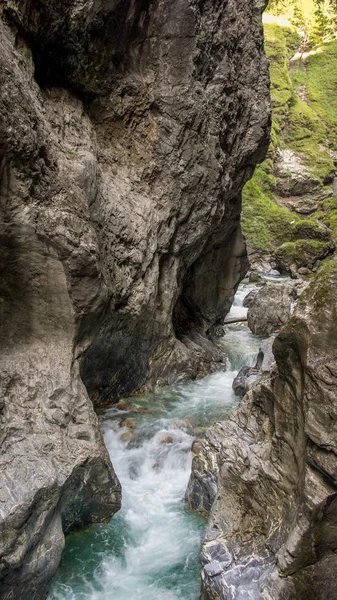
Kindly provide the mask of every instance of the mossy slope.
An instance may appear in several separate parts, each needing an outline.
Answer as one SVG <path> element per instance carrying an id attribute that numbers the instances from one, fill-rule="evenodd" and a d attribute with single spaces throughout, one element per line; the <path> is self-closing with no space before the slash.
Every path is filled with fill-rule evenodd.
<path id="1" fill-rule="evenodd" d="M 274 174 L 274 164 L 278 150 L 289 149 L 296 153 L 310 176 L 319 182 L 321 190 L 330 185 L 335 169 L 330 152 L 337 149 L 337 39 L 334 25 L 332 11 L 328 2 L 321 6 L 325 16 L 324 36 L 318 35 L 321 25 L 317 4 L 312 0 L 275 0 L 269 3 L 265 17 L 265 50 L 270 61 L 271 91 L 273 110 L 272 139 L 266 161 L 256 169 L 253 179 L 246 184 L 243 194 L 242 227 L 250 248 L 278 258 L 282 253 L 275 251 L 284 243 L 293 244 L 283 249 L 283 254 L 293 248 L 294 263 L 304 262 L 307 257 L 311 266 L 311 258 L 318 249 L 316 242 L 328 242 L 317 223 L 317 219 L 333 230 L 333 240 L 337 241 L 337 198 L 331 198 L 320 201 L 319 210 L 310 216 L 310 225 L 299 224 L 299 217 L 285 208 L 281 208 L 275 201 L 276 185 Z M 297 260 L 301 248 L 304 252 L 302 261 Z M 306 244 L 295 245 L 297 240 L 306 239 Z M 309 254 L 304 251 L 304 245 L 310 249 Z M 318 252 L 316 258 L 321 258 L 323 252 Z"/>

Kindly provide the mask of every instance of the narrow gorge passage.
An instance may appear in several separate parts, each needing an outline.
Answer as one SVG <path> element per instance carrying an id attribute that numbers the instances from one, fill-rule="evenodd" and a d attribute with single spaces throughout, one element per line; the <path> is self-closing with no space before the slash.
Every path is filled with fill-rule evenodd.
<path id="1" fill-rule="evenodd" d="M 207 521 L 189 510 L 184 498 L 191 468 L 192 455 L 191 448 L 194 438 L 202 436 L 204 430 L 234 408 L 238 401 L 232 390 L 232 380 L 243 365 L 254 365 L 261 339 L 251 334 L 243 323 L 227 326 L 225 336 L 218 342 L 225 346 L 230 362 L 228 371 L 213 374 L 199 381 L 179 383 L 143 397 L 128 398 L 123 411 L 114 407 L 105 411 L 101 418 L 105 441 L 123 489 L 122 508 L 108 525 L 96 525 L 78 533 L 69 535 L 63 557 L 49 596 L 49 600 L 198 600 L 200 590 L 200 573 L 199 552 Z M 230 316 L 244 317 L 247 309 L 242 307 L 243 298 L 253 288 L 248 283 L 239 287 Z"/>

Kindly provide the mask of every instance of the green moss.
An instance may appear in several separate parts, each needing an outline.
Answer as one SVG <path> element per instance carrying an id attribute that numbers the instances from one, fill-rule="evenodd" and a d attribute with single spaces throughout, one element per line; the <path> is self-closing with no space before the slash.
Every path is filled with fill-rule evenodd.
<path id="1" fill-rule="evenodd" d="M 307 68 L 307 79 L 306 83 L 308 94 L 308 101 L 311 107 L 322 120 L 325 123 L 334 130 L 328 132 L 329 136 L 336 133 L 337 121 L 337 99 L 336 95 L 337 83 L 337 40 L 323 45 L 316 53 L 309 57 Z"/>
<path id="2" fill-rule="evenodd" d="M 287 242 L 278 247 L 274 255 L 278 265 L 283 270 L 287 271 L 292 264 L 296 264 L 297 267 L 307 267 L 312 268 L 318 259 L 321 259 L 328 255 L 331 250 L 331 243 L 315 240 L 305 240 L 301 239 L 294 242 Z"/>
<path id="3" fill-rule="evenodd" d="M 250 244 L 271 253 L 285 242 L 296 245 L 283 247 L 281 254 L 290 254 L 303 266 L 307 257 L 310 263 L 325 252 L 325 248 L 316 247 L 299 244 L 297 240 L 327 242 L 330 234 L 317 224 L 317 218 L 332 230 L 333 238 L 337 244 L 337 204 L 321 203 L 317 212 L 307 221 L 300 221 L 296 215 L 278 206 L 273 200 L 276 184 L 273 175 L 273 161 L 276 149 L 290 148 L 298 154 L 312 176 L 320 182 L 322 187 L 331 180 L 334 168 L 328 149 L 337 145 L 337 50 L 337 41 L 331 38 L 325 44 L 303 57 L 298 53 L 298 58 L 293 60 L 294 56 L 303 45 L 302 29 L 306 29 L 306 44 L 311 39 L 317 24 L 316 6 L 313 0 L 274 0 L 267 5 L 269 13 L 280 15 L 280 19 L 269 18 L 264 27 L 266 53 L 270 61 L 271 93 L 273 108 L 273 117 L 270 146 L 267 161 L 258 167 L 252 180 L 246 184 L 243 194 L 243 230 Z M 330 3 L 324 0 L 324 12 L 328 14 Z M 304 251 L 305 257 L 300 259 L 299 251 Z"/>
<path id="4" fill-rule="evenodd" d="M 312 215 L 311 219 L 315 219 L 318 220 L 328 227 L 331 230 L 332 238 L 335 244 L 337 244 L 337 197 L 332 197 L 322 201 L 319 206 L 318 210 Z"/>
<path id="5" fill-rule="evenodd" d="M 292 225 L 300 219 L 287 210 L 278 206 L 272 199 L 272 194 L 275 184 L 275 180 L 268 167 L 268 160 L 266 162 L 258 166 L 253 177 L 246 185 L 243 191 L 243 200 L 242 227 L 244 234 L 250 243 L 256 248 L 260 250 L 271 251 L 286 240 L 285 236 L 291 236 Z"/>
<path id="6" fill-rule="evenodd" d="M 271 90 L 274 112 L 276 111 L 281 114 L 286 112 L 288 103 L 290 102 L 292 95 L 292 85 L 288 70 L 289 51 L 286 41 L 286 35 L 283 29 L 276 23 L 265 24 L 265 48 L 266 54 L 270 62 Z"/>
<path id="7" fill-rule="evenodd" d="M 302 220 L 293 225 L 292 232 L 293 237 L 294 241 L 301 239 L 306 239 L 308 240 L 315 239 L 319 241 L 331 241 L 331 232 L 321 225 L 315 220 Z"/>
<path id="8" fill-rule="evenodd" d="M 333 260 L 326 260 L 321 266 L 315 276 L 312 280 L 309 287 L 304 295 L 303 300 L 304 304 L 306 301 L 308 296 L 311 296 L 318 309 L 324 306 L 329 299 L 330 295 L 335 292 L 333 283 L 336 281 L 337 273 L 337 261 Z"/>
<path id="9" fill-rule="evenodd" d="M 326 138 L 326 128 L 315 112 L 304 102 L 296 98 L 289 109 L 288 124 L 284 132 L 284 141 L 286 146 L 301 154 L 306 165 L 314 176 L 318 178 L 323 185 L 325 181 L 331 177 L 334 170 L 334 166 L 331 158 L 328 152 L 322 145 Z"/>
<path id="10" fill-rule="evenodd" d="M 265 48 L 266 54 L 270 62 L 271 94 L 273 109 L 273 142 L 276 147 L 276 140 L 280 141 L 279 137 L 285 124 L 285 119 L 292 101 L 293 96 L 292 83 L 288 68 L 288 62 L 294 50 L 300 42 L 300 37 L 294 28 L 288 27 L 281 27 L 277 22 L 264 24 L 265 40 Z"/>

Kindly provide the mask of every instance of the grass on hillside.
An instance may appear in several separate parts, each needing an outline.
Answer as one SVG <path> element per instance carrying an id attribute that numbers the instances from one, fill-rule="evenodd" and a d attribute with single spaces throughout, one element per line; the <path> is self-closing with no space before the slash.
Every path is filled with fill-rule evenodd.
<path id="1" fill-rule="evenodd" d="M 252 179 L 246 185 L 243 191 L 242 227 L 248 242 L 256 248 L 270 253 L 286 242 L 295 245 L 286 247 L 285 251 L 292 252 L 299 263 L 298 253 L 303 251 L 310 262 L 315 253 L 325 253 L 325 248 L 318 248 L 317 243 L 323 243 L 317 223 L 317 218 L 333 230 L 333 237 L 337 242 L 337 197 L 321 203 L 320 210 L 309 219 L 314 224 L 313 233 L 310 239 L 303 233 L 309 229 L 304 226 L 296 226 L 300 220 L 298 216 L 279 206 L 272 200 L 275 187 L 275 180 L 272 174 L 275 148 L 289 148 L 301 155 L 301 159 L 315 178 L 321 181 L 323 187 L 331 178 L 335 168 L 327 148 L 335 148 L 337 141 L 337 40 L 329 41 L 308 54 L 303 61 L 298 54 L 295 60 L 291 60 L 301 46 L 303 34 L 300 27 L 296 27 L 284 18 L 273 18 L 270 14 L 264 26 L 265 32 L 265 50 L 270 61 L 271 89 L 273 108 L 272 140 L 267 160 L 258 166 Z M 284 0 L 272 3 L 279 8 L 278 14 L 282 15 L 282 4 L 293 11 L 294 3 Z M 313 0 L 308 0 L 310 7 L 310 18 L 314 19 L 312 8 Z M 296 235 L 299 240 L 306 239 L 306 243 L 296 245 Z M 303 5 L 306 0 L 296 0 Z M 311 26 L 313 30 L 315 24 L 312 20 Z M 316 247 L 310 240 L 317 242 Z"/>

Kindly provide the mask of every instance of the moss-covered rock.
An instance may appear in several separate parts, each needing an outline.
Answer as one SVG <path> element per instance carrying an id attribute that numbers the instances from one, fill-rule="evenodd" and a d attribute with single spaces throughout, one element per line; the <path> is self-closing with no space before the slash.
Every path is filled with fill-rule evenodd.
<path id="1" fill-rule="evenodd" d="M 316 240 L 320 241 L 331 242 L 331 233 L 330 229 L 326 226 L 322 224 L 317 221 L 306 219 L 308 220 L 299 220 L 294 224 L 292 229 L 293 241 L 300 239 L 307 240 Z"/>
<path id="2" fill-rule="evenodd" d="M 330 242 L 321 241 L 309 239 L 301 239 L 294 242 L 286 242 L 277 248 L 274 255 L 277 265 L 283 272 L 290 272 L 292 265 L 296 265 L 297 268 L 304 267 L 312 269 L 317 261 L 324 258 L 330 254 L 334 247 Z"/>
<path id="3" fill-rule="evenodd" d="M 330 302 L 331 298 L 335 293 L 334 286 L 334 282 L 337 276 L 337 261 L 333 260 L 329 260 L 322 265 L 304 294 L 300 301 L 300 305 L 308 302 L 308 298 L 313 303 L 317 310 L 324 306 L 328 302 Z"/>
<path id="4" fill-rule="evenodd" d="M 332 234 L 332 238 L 335 244 L 337 243 L 337 197 L 335 196 L 321 201 L 317 212 L 313 214 L 313 218 L 317 218 L 331 230 Z"/>
<path id="5" fill-rule="evenodd" d="M 243 195 L 242 229 L 247 239 L 248 243 L 253 245 L 255 249 L 270 253 L 279 245 L 283 243 L 292 229 L 292 225 L 300 219 L 297 216 L 292 214 L 287 210 L 278 206 L 272 199 L 271 188 L 267 185 L 268 177 L 265 171 L 265 164 L 258 167 L 251 181 L 246 184 Z"/>

